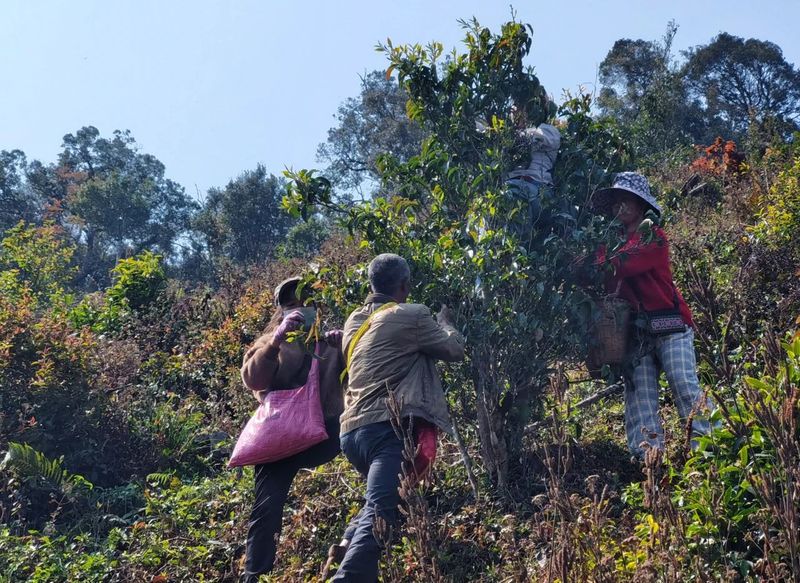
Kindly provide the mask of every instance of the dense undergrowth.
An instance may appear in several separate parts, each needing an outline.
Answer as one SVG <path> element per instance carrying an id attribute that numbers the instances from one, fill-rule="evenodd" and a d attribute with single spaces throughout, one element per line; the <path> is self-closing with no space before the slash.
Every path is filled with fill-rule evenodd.
<path id="1" fill-rule="evenodd" d="M 560 365 L 544 393 L 546 417 L 530 426 L 524 438 L 525 456 L 514 469 L 514 496 L 500 496 L 483 472 L 472 422 L 462 419 L 462 434 L 478 472 L 478 501 L 474 497 L 456 444 L 446 440 L 432 481 L 413 502 L 427 508 L 397 536 L 383 568 L 388 580 L 429 580 L 433 566 L 438 579 L 454 581 L 593 580 L 788 580 L 798 568 L 798 382 L 800 378 L 800 339 L 791 333 L 798 304 L 796 275 L 772 271 L 797 244 L 781 245 L 774 256 L 769 243 L 755 237 L 761 218 L 747 225 L 741 214 L 757 187 L 746 175 L 726 183 L 715 175 L 700 175 L 707 191 L 689 200 L 677 190 L 688 167 L 662 174 L 664 197 L 672 197 L 671 231 L 677 271 L 697 316 L 702 381 L 720 405 L 714 419 L 718 428 L 689 455 L 685 432 L 664 392 L 669 447 L 664 457 L 653 454 L 642 469 L 631 464 L 625 449 L 622 406 L 613 396 L 583 409 L 573 406 L 600 387 L 570 362 Z M 272 284 L 305 264 L 278 263 L 252 274 L 230 274 L 219 289 L 190 289 L 166 277 L 153 256 L 122 261 L 109 291 L 75 302 L 60 283 L 66 265 L 38 266 L 36 284 L 20 269 L 26 246 L 48 244 L 68 252 L 54 228 L 13 230 L 5 239 L 2 308 L 2 430 L 7 456 L 3 466 L 0 576 L 7 581 L 235 581 L 241 566 L 253 475 L 223 468 L 231 439 L 252 405 L 237 376 L 241 352 L 267 322 Z M 332 464 L 300 475 L 288 505 L 274 581 L 314 579 L 327 551 L 360 504 L 364 484 L 341 458 Z M 365 258 L 340 240 L 329 243 L 318 260 L 327 269 L 345 269 Z M 778 181 L 756 199 L 767 205 L 782 183 Z M 421 551 L 414 539 L 423 529 L 432 544 Z M 796 189 L 786 189 L 779 198 L 800 197 Z M 711 188 L 720 202 L 710 203 Z"/>
<path id="2" fill-rule="evenodd" d="M 615 394 L 581 405 L 605 384 L 590 379 L 575 351 L 585 330 L 568 330 L 575 340 L 559 359 L 555 336 L 565 329 L 523 322 L 515 343 L 531 332 L 531 345 L 509 354 L 520 360 L 533 352 L 547 362 L 534 364 L 547 382 L 535 386 L 500 422 L 515 430 L 502 472 L 486 458 L 497 453 L 481 442 L 477 405 L 466 364 L 441 369 L 462 444 L 445 437 L 430 483 L 406 495 L 405 522 L 384 556 L 382 572 L 385 581 L 795 581 L 800 573 L 800 392 L 800 187 L 800 157 L 796 143 L 773 147 L 746 158 L 721 141 L 699 151 L 676 151 L 672 156 L 639 161 L 664 204 L 677 280 L 695 314 L 701 381 L 716 404 L 713 432 L 690 451 L 687 434 L 665 389 L 662 406 L 669 441 L 666 452 L 650 451 L 643 467 L 631 463 L 624 443 L 623 408 Z M 173 278 L 158 256 L 148 253 L 119 261 L 106 290 L 84 296 L 72 287 L 74 248 L 57 225 L 20 225 L 4 233 L 0 259 L 0 447 L 7 453 L 0 469 L 0 581 L 236 581 L 242 568 L 247 515 L 252 498 L 252 472 L 225 469 L 231 443 L 255 403 L 238 378 L 242 353 L 268 323 L 273 285 L 292 273 L 314 274 L 327 302 L 326 326 L 340 326 L 347 310 L 364 292 L 364 262 L 377 247 L 398 243 L 371 240 L 361 227 L 401 236 L 401 221 L 415 219 L 420 241 L 407 243 L 409 253 L 427 254 L 431 240 L 442 245 L 441 255 L 430 254 L 431 273 L 454 272 L 472 289 L 475 276 L 448 252 L 464 242 L 454 227 L 425 242 L 424 223 L 442 219 L 443 194 L 420 187 L 414 207 L 400 196 L 398 215 L 385 199 L 350 215 L 360 222 L 348 238 L 336 230 L 313 261 L 284 259 L 247 269 L 220 268 L 208 287 Z M 361 504 L 365 484 L 342 458 L 316 470 L 300 472 L 288 503 L 273 581 L 314 581 L 327 552 Z M 562 107 L 564 197 L 605 179 L 605 172 L 580 179 L 584 161 L 607 154 L 609 167 L 623 163 L 612 127 L 592 121 L 587 102 L 572 100 Z M 421 183 L 415 172 L 439 172 L 448 157 L 431 140 L 426 157 L 392 169 L 394 180 Z M 487 265 L 503 266 L 516 250 L 500 229 L 474 236 Z M 566 254 L 570 232 L 555 230 L 539 242 L 554 259 L 550 273 L 523 256 L 543 277 L 567 271 Z M 415 293 L 426 299 L 443 290 L 455 302 L 458 281 L 421 282 Z M 489 195 L 486 204 L 464 205 L 470 219 L 503 206 Z M 503 338 L 501 325 L 481 342 Z M 498 276 L 498 290 L 518 275 Z M 576 219 L 589 232 L 595 224 L 580 216 Z M 481 306 L 462 307 L 462 319 Z M 500 180 L 499 166 L 485 170 Z M 456 168 L 447 179 L 462 180 Z"/>

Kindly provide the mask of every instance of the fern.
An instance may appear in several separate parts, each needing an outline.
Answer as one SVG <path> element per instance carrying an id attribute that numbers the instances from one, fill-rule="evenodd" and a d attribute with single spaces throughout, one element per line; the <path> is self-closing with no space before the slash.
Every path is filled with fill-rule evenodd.
<path id="1" fill-rule="evenodd" d="M 82 476 L 68 472 L 63 466 L 63 456 L 57 459 L 51 459 L 28 444 L 10 442 L 6 456 L 0 464 L 0 469 L 11 471 L 20 478 L 34 485 L 46 487 L 66 493 L 73 493 L 80 490 L 93 490 L 93 484 Z"/>
<path id="2" fill-rule="evenodd" d="M 161 486 L 165 487 L 169 485 L 175 477 L 175 474 L 172 472 L 166 472 L 162 473 L 158 472 L 156 473 L 151 473 L 147 475 L 147 481 L 152 482 Z"/>

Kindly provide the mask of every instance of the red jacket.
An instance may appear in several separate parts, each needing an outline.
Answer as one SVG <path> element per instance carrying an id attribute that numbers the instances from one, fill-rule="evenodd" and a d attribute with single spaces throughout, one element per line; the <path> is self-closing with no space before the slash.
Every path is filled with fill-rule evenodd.
<path id="1" fill-rule="evenodd" d="M 686 325 L 693 326 L 691 311 L 679 291 L 675 286 L 670 264 L 668 242 L 665 234 L 661 228 L 654 227 L 654 240 L 647 244 L 642 244 L 641 235 L 638 231 L 631 235 L 623 246 L 609 259 L 614 268 L 614 274 L 610 276 L 606 284 L 607 292 L 614 293 L 620 283 L 619 296 L 629 302 L 635 311 L 639 311 L 641 306 L 646 311 L 668 310 L 674 307 L 676 296 L 681 315 Z M 598 253 L 598 263 L 606 262 L 606 250 L 602 247 Z"/>

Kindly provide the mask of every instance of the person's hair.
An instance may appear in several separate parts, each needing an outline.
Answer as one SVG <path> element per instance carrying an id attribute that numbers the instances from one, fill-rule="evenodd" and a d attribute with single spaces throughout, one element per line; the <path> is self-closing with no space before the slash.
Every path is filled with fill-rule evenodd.
<path id="1" fill-rule="evenodd" d="M 283 319 L 283 312 L 282 308 L 278 306 L 273 313 L 271 318 L 264 330 L 263 335 L 270 335 L 270 338 L 274 332 L 281 323 Z"/>
<path id="2" fill-rule="evenodd" d="M 410 279 L 410 269 L 406 260 L 399 255 L 388 253 L 377 255 L 370 263 L 368 269 L 368 275 L 371 288 L 373 292 L 390 295 L 397 291 L 402 284 Z"/>

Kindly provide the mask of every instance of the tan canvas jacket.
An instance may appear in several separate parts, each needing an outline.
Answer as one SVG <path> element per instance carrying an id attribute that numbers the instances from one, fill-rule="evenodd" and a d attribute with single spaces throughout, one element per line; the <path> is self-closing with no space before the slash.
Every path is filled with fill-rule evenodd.
<path id="1" fill-rule="evenodd" d="M 427 307 L 419 304 L 399 304 L 379 312 L 371 321 L 370 327 L 357 343 L 353 351 L 345 394 L 345 408 L 341 418 L 341 432 L 345 433 L 364 425 L 389 420 L 390 414 L 387 405 L 388 390 L 393 390 L 402 405 L 401 413 L 403 417 L 412 416 L 423 418 L 448 432 L 452 432 L 446 400 L 435 363 L 437 359 L 452 362 L 462 360 L 464 356 L 464 341 L 459 332 L 451 327 L 438 324 Z M 351 340 L 361 325 L 378 306 L 394 300 L 386 295 L 374 294 L 367 298 L 367 304 L 352 313 L 345 324 L 342 346 L 345 355 Z"/>

